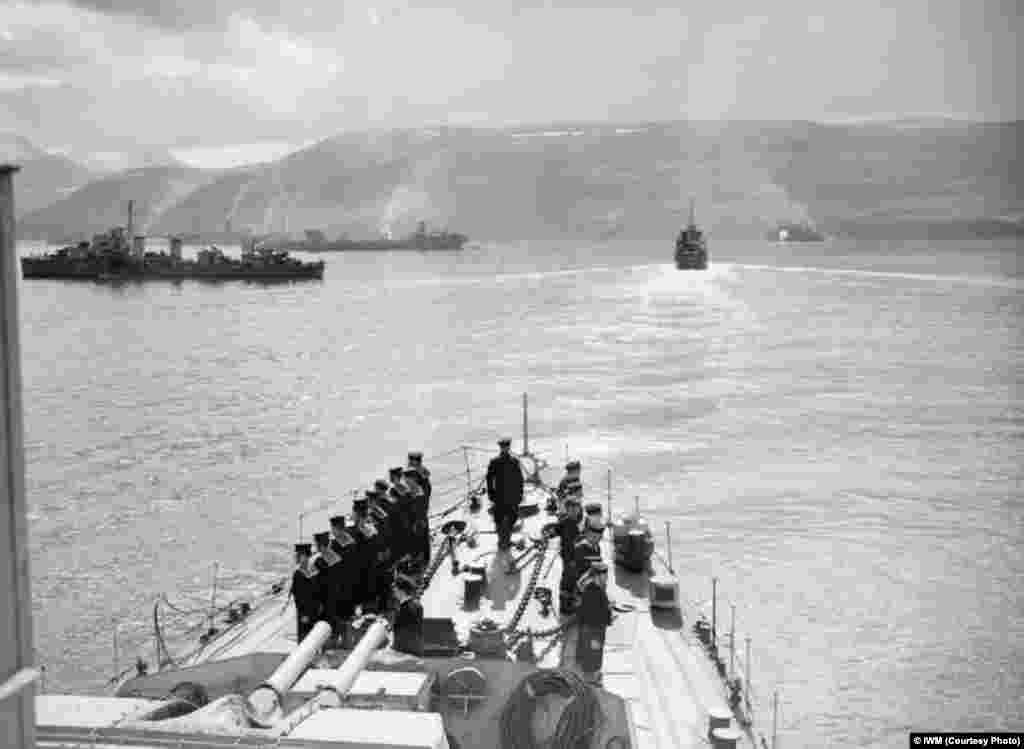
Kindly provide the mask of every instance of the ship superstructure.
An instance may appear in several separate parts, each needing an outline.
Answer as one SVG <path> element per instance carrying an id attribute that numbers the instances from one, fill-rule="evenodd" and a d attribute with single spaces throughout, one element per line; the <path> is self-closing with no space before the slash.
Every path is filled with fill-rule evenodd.
<path id="1" fill-rule="evenodd" d="M 708 262 L 708 254 L 705 235 L 697 226 L 695 222 L 694 202 L 691 197 L 689 221 L 687 225 L 679 234 L 676 240 L 674 257 L 677 268 L 681 270 L 702 270 L 707 268 Z"/>
<path id="2" fill-rule="evenodd" d="M 129 201 L 128 227 L 115 227 L 104 233 L 95 235 L 91 242 L 86 241 L 40 256 L 21 258 L 22 276 L 27 279 L 54 279 L 108 281 L 184 280 L 189 279 L 218 281 L 231 280 L 276 281 L 322 279 L 324 262 L 303 262 L 289 256 L 287 252 L 258 245 L 255 239 L 245 237 L 241 259 L 228 257 L 217 246 L 200 250 L 195 260 L 183 258 L 182 241 L 178 236 L 169 239 L 169 252 L 150 252 L 146 250 L 145 236 L 133 233 L 133 201 Z"/>

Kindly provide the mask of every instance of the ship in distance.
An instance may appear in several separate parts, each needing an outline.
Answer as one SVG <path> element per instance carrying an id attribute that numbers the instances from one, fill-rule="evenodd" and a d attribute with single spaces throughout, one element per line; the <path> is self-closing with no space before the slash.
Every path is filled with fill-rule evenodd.
<path id="1" fill-rule="evenodd" d="M 824 242 L 826 237 L 807 222 L 781 222 L 766 236 L 770 241 L 782 243 L 801 242 Z"/>
<path id="2" fill-rule="evenodd" d="M 677 268 L 681 270 L 705 270 L 708 265 L 708 254 L 705 235 L 695 224 L 694 202 L 691 197 L 689 222 L 685 228 L 681 230 L 676 240 L 674 257 Z"/>
<path id="3" fill-rule="evenodd" d="M 145 237 L 133 233 L 133 204 L 129 201 L 129 218 L 127 227 L 115 227 L 104 233 L 96 235 L 91 242 L 85 241 L 47 254 L 21 258 L 22 278 L 109 281 L 184 280 L 188 279 L 213 281 L 240 280 L 267 282 L 323 279 L 324 262 L 304 262 L 290 257 L 286 251 L 257 246 L 256 239 L 245 239 L 241 259 L 229 257 L 215 246 L 199 251 L 195 260 L 183 258 L 181 238 L 171 237 L 168 252 L 146 252 Z"/>
<path id="4" fill-rule="evenodd" d="M 454 251 L 461 250 L 468 240 L 466 235 L 445 230 L 437 231 L 428 231 L 425 221 L 420 221 L 415 231 L 404 238 L 396 239 L 386 235 L 375 239 L 351 239 L 343 236 L 333 240 L 327 240 L 321 230 L 305 230 L 305 240 L 280 240 L 274 244 L 278 249 L 308 252 L 384 251 Z"/>

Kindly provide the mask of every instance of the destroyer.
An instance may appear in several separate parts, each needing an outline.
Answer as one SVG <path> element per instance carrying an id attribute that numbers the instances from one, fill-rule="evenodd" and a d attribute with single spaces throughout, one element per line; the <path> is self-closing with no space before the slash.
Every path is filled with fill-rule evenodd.
<path id="1" fill-rule="evenodd" d="M 145 237 L 133 233 L 133 202 L 129 200 L 129 218 L 127 227 L 115 227 L 105 233 L 96 235 L 91 242 L 81 242 L 76 246 L 66 247 L 46 255 L 21 258 L 22 275 L 26 279 L 60 279 L 106 281 L 129 280 L 178 280 L 191 279 L 217 281 L 232 280 L 268 281 L 311 280 L 323 279 L 324 262 L 302 262 L 289 256 L 287 252 L 258 246 L 254 239 L 245 239 L 241 259 L 231 258 L 215 247 L 199 251 L 195 260 L 183 259 L 181 238 L 170 238 L 170 252 L 146 252 Z"/>
<path id="2" fill-rule="evenodd" d="M 708 253 L 704 233 L 695 225 L 694 208 L 694 202 L 691 197 L 689 223 L 678 235 L 675 246 L 675 256 L 676 267 L 681 270 L 702 270 L 707 268 L 708 262 Z"/>
<path id="3" fill-rule="evenodd" d="M 376 239 L 366 239 L 362 240 L 343 238 L 328 241 L 319 230 L 306 230 L 306 240 L 286 240 L 277 242 L 276 246 L 281 249 L 310 252 L 384 251 L 454 251 L 461 250 L 468 239 L 467 235 L 445 231 L 428 231 L 424 221 L 418 223 L 416 231 L 402 239 L 393 239 L 387 236 Z"/>

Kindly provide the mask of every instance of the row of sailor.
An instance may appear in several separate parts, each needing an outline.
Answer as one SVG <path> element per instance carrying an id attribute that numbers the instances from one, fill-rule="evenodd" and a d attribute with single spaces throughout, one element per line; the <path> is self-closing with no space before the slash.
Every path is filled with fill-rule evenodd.
<path id="1" fill-rule="evenodd" d="M 422 609 L 415 597 L 416 585 L 409 575 L 429 564 L 430 548 L 428 519 L 431 492 L 430 472 L 422 463 L 422 452 L 409 452 L 407 466 L 389 469 L 389 480 L 377 479 L 373 488 L 353 501 L 351 517 L 336 515 L 330 518 L 330 531 L 313 534 L 314 544 L 300 543 L 295 545 L 296 568 L 293 572 L 291 594 L 296 606 L 298 641 L 302 640 L 318 620 L 328 621 L 343 647 L 350 645 L 350 623 L 357 614 L 388 611 L 393 595 L 396 604 L 394 615 L 395 649 L 413 652 L 421 649 L 418 634 L 422 623 Z"/>
<path id="2" fill-rule="evenodd" d="M 606 630 L 613 620 L 612 607 L 606 591 L 608 567 L 602 559 L 600 543 L 605 528 L 600 502 L 590 502 L 583 506 L 583 492 L 580 460 L 571 460 L 566 465 L 566 473 L 555 491 L 558 519 L 555 531 L 559 537 L 562 572 L 560 583 L 560 613 L 564 615 L 576 614 L 578 635 L 576 646 L 577 662 L 587 679 L 600 683 Z"/>

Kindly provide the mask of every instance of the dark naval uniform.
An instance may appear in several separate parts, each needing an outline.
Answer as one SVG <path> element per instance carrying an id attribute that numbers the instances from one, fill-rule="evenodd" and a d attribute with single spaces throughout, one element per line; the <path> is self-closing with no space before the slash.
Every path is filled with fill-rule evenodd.
<path id="1" fill-rule="evenodd" d="M 394 617 L 392 648 L 397 651 L 418 656 L 423 656 L 423 608 L 419 601 L 414 598 L 409 598 L 399 604 Z"/>
<path id="2" fill-rule="evenodd" d="M 502 453 L 491 460 L 488 466 L 486 477 L 487 496 L 492 503 L 492 512 L 498 537 L 498 549 L 509 549 L 511 532 L 518 515 L 518 509 L 523 499 L 524 480 L 519 460 L 514 455 Z M 511 441 L 503 439 L 498 444 L 503 447 L 509 445 Z"/>
<path id="3" fill-rule="evenodd" d="M 344 560 L 331 545 L 342 548 L 333 541 L 315 561 L 320 583 L 320 596 L 323 608 L 323 618 L 330 624 L 334 635 L 340 634 L 342 622 L 352 616 L 349 590 L 347 585 Z"/>
<path id="4" fill-rule="evenodd" d="M 333 605 L 332 610 L 336 620 L 347 620 L 352 618 L 355 612 L 357 585 L 358 579 L 355 573 L 357 562 L 357 551 L 355 541 L 347 531 L 342 536 L 341 542 L 337 538 L 331 539 L 331 549 L 338 558 L 338 563 L 332 567 L 332 576 L 327 580 L 333 595 Z M 337 516 L 331 519 L 332 525 L 337 525 L 338 520 L 344 521 L 343 516 Z"/>
<path id="5" fill-rule="evenodd" d="M 321 583 L 317 569 L 314 565 L 308 572 L 298 568 L 293 572 L 291 594 L 295 603 L 297 619 L 297 641 L 301 642 L 309 633 L 321 614 Z"/>
<path id="6" fill-rule="evenodd" d="M 612 620 L 612 612 L 611 605 L 604 587 L 591 576 L 582 585 L 580 605 L 577 613 L 578 618 L 577 660 L 584 674 L 598 675 L 602 668 L 606 631 Z M 598 561 L 591 568 L 595 571 L 607 571 L 607 566 Z"/>
<path id="7" fill-rule="evenodd" d="M 562 564 L 562 572 L 560 582 L 560 612 L 569 614 L 575 607 L 576 587 L 577 577 L 574 570 L 573 559 L 575 546 L 581 537 L 580 519 L 574 518 L 567 514 L 562 514 L 558 520 L 557 533 L 560 539 L 560 547 L 559 551 Z"/>
<path id="8" fill-rule="evenodd" d="M 580 469 L 581 465 L 579 461 L 574 460 L 566 463 L 566 474 L 560 481 L 556 490 L 556 494 L 558 499 L 563 501 L 569 497 L 573 497 L 582 498 L 583 490 L 582 482 L 578 473 Z"/>
<path id="9" fill-rule="evenodd" d="M 592 543 L 585 538 L 581 538 L 573 548 L 573 553 L 572 562 L 574 578 L 574 587 L 590 569 L 593 564 L 601 561 L 601 552 L 599 543 Z"/>
<path id="10" fill-rule="evenodd" d="M 410 506 L 412 523 L 409 552 L 414 556 L 418 556 L 422 561 L 424 565 L 429 564 L 430 558 L 429 517 L 428 501 L 425 491 L 420 485 L 420 476 L 419 469 L 408 468 L 404 470 L 404 475 L 409 481 L 411 500 Z"/>
<path id="11" fill-rule="evenodd" d="M 430 472 L 426 467 L 422 465 L 422 452 L 408 452 L 408 463 L 409 467 L 416 469 L 418 474 L 420 483 L 422 487 L 428 506 L 432 493 L 432 486 L 429 478 Z"/>

